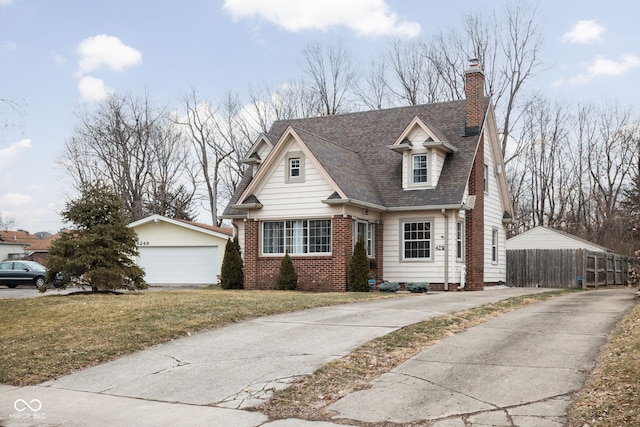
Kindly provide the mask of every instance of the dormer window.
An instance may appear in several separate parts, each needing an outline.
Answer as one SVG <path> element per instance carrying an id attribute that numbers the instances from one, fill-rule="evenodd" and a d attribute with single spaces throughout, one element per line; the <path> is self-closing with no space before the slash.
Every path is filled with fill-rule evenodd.
<path id="1" fill-rule="evenodd" d="M 298 178 L 300 175 L 300 159 L 298 158 L 290 158 L 289 160 L 289 164 L 290 178 Z"/>
<path id="2" fill-rule="evenodd" d="M 428 154 L 416 154 L 412 155 L 412 184 L 426 184 L 428 181 Z"/>
<path id="3" fill-rule="evenodd" d="M 285 183 L 300 183 L 304 182 L 305 178 L 304 173 L 305 175 L 304 164 L 305 160 L 303 152 L 291 152 L 286 155 L 285 162 Z"/>

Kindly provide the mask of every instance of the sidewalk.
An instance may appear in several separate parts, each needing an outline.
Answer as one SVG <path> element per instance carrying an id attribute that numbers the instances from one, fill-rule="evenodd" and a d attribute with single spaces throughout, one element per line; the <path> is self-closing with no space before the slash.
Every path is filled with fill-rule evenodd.
<path id="1" fill-rule="evenodd" d="M 542 292 L 546 290 L 506 288 L 480 292 L 438 293 L 320 308 L 251 320 L 183 338 L 36 386 L 19 388 L 0 385 L 0 425 L 15 426 L 33 425 L 40 426 L 174 426 L 328 426 L 332 423 L 311 423 L 295 420 L 269 421 L 263 414 L 245 410 L 257 406 L 271 396 L 274 390 L 284 388 L 297 378 L 310 374 L 329 360 L 344 356 L 361 344 L 410 324 L 514 296 Z M 540 346 L 541 338 L 533 348 L 524 344 L 537 334 L 540 339 L 553 324 L 553 313 L 563 313 L 564 335 L 552 335 L 567 343 L 584 346 L 587 341 L 576 338 L 593 335 L 584 357 L 572 351 L 558 353 L 563 361 L 576 360 L 580 367 L 558 365 L 560 370 L 584 370 L 583 378 L 593 364 L 596 350 L 606 338 L 607 332 L 633 303 L 633 293 L 623 291 L 598 291 L 599 298 L 575 298 L 597 293 L 571 295 L 554 301 L 569 301 L 556 306 L 548 302 L 515 312 L 524 314 L 515 333 L 510 327 L 514 313 L 498 318 L 498 326 L 480 326 L 471 330 L 483 333 L 475 339 L 473 333 L 448 344 L 449 338 L 431 349 L 444 348 L 440 360 L 421 359 L 428 351 L 397 368 L 410 370 L 391 373 L 377 380 L 371 395 L 359 392 L 346 397 L 330 408 L 357 425 L 373 416 L 383 420 L 400 420 L 399 414 L 408 413 L 413 420 L 426 416 L 447 417 L 457 415 L 460 405 L 458 398 L 447 401 L 432 400 L 435 395 L 460 395 L 448 383 L 453 378 L 484 378 L 474 384 L 481 388 L 496 371 L 486 370 L 486 376 L 477 376 L 483 363 L 499 368 L 503 360 L 517 359 L 517 351 L 531 352 Z M 575 311 L 582 311 L 587 300 L 594 304 L 589 323 L 582 320 L 568 324 Z M 484 342 L 501 343 L 474 356 L 462 352 Z M 442 377 L 425 380 L 426 373 L 413 371 L 416 366 L 432 366 Z M 480 407 L 483 412 L 518 403 L 499 399 Z M 502 332 L 521 337 L 519 341 L 504 341 L 500 336 Z M 404 398 L 395 400 L 382 397 L 385 389 Z M 470 360 L 476 361 L 468 368 L 452 368 Z M 540 374 L 537 368 L 528 372 L 533 380 Z M 538 311 L 540 306 L 552 307 L 551 312 Z M 396 402 L 396 406 L 384 406 L 382 401 Z M 438 414 L 428 413 L 437 408 Z M 475 403 L 482 399 L 472 398 Z"/>

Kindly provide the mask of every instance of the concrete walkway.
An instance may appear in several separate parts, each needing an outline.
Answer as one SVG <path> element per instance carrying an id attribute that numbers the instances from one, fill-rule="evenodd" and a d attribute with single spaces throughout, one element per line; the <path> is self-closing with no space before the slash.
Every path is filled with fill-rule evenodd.
<path id="1" fill-rule="evenodd" d="M 285 420 L 271 422 L 261 413 L 245 410 L 258 405 L 299 377 L 310 374 L 329 360 L 344 356 L 363 343 L 412 323 L 514 296 L 545 291 L 541 289 L 506 289 L 478 292 L 438 293 L 321 308 L 251 320 L 177 340 L 33 387 L 18 388 L 0 385 L 0 419 L 8 426 L 36 425 L 41 426 L 271 426 L 327 426 L 332 424 Z M 563 297 L 509 314 L 446 340 L 377 380 L 372 389 L 347 396 L 330 407 L 343 422 L 356 426 L 364 422 L 436 420 L 439 426 L 464 426 L 464 420 L 485 420 L 482 425 L 521 425 L 502 423 L 520 416 L 527 417 L 552 403 L 551 422 L 562 421 L 570 393 L 580 388 L 589 370 L 593 367 L 597 350 L 605 341 L 607 333 L 634 303 L 632 289 L 583 293 Z"/>

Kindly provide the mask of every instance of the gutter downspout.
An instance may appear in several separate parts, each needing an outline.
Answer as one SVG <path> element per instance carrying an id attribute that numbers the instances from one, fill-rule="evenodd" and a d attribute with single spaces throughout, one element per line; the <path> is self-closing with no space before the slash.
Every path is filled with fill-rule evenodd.
<path id="1" fill-rule="evenodd" d="M 447 291 L 449 290 L 449 225 L 448 216 L 446 210 L 442 209 L 441 211 L 444 217 L 445 229 L 444 237 L 445 239 L 445 253 L 444 274 L 444 290 Z"/>

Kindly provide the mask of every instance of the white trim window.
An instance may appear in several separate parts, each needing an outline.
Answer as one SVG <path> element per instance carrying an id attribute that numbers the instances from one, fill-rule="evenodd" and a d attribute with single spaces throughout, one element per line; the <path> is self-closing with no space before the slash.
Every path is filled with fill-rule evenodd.
<path id="1" fill-rule="evenodd" d="M 365 247 L 368 257 L 375 257 L 374 248 L 375 224 L 362 221 L 355 221 L 354 243 L 353 241 L 354 246 L 361 237 L 365 243 Z"/>
<path id="2" fill-rule="evenodd" d="M 491 255 L 492 263 L 497 264 L 498 262 L 498 244 L 499 246 L 498 237 L 498 230 L 493 228 L 492 233 L 492 250 Z"/>
<path id="3" fill-rule="evenodd" d="M 305 160 L 303 152 L 288 152 L 285 158 L 285 164 L 286 168 L 285 175 L 285 183 L 301 183 L 305 181 Z"/>
<path id="4" fill-rule="evenodd" d="M 412 176 L 411 180 L 412 184 L 427 184 L 429 180 L 428 179 L 428 156 L 427 152 L 422 154 L 413 154 L 411 157 L 412 166 L 411 170 Z"/>
<path id="5" fill-rule="evenodd" d="M 432 248 L 432 220 L 410 220 L 402 222 L 402 260 L 431 260 Z"/>
<path id="6" fill-rule="evenodd" d="M 458 220 L 456 227 L 456 258 L 459 260 L 464 260 L 464 230 L 465 232 L 464 222 Z"/>
<path id="7" fill-rule="evenodd" d="M 284 255 L 285 251 L 291 254 L 331 254 L 331 220 L 289 220 L 285 221 L 266 221 L 262 223 L 262 253 L 272 255 Z"/>

